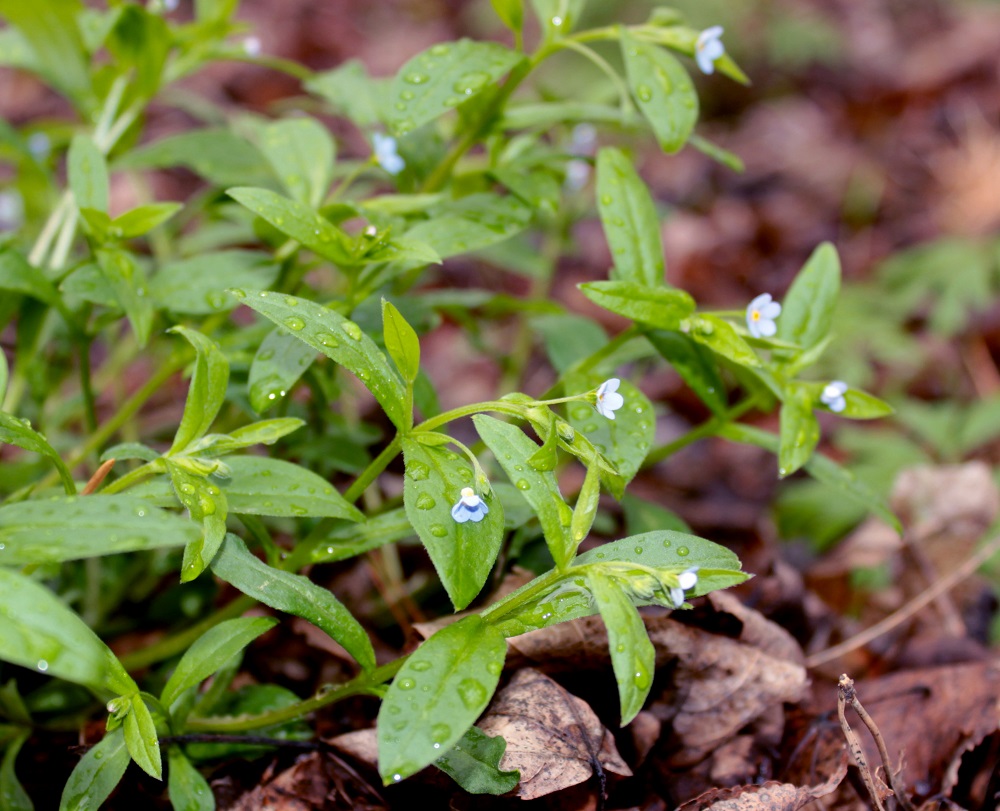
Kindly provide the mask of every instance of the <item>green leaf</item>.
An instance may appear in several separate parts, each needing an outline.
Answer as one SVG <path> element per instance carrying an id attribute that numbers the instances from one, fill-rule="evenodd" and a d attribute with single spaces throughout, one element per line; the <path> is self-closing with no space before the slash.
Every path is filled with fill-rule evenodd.
<path id="1" fill-rule="evenodd" d="M 105 247 L 96 251 L 96 256 L 101 275 L 113 291 L 121 308 L 125 313 L 140 345 L 144 347 L 147 342 L 152 328 L 153 312 L 152 304 L 148 296 L 144 271 L 131 253 L 115 247 Z"/>
<path id="2" fill-rule="evenodd" d="M 15 771 L 15 762 L 22 745 L 30 736 L 29 731 L 20 734 L 7 744 L 0 766 L 0 811 L 34 811 L 34 806 L 30 798 L 17 778 Z"/>
<path id="3" fill-rule="evenodd" d="M 478 250 L 508 239 L 524 229 L 532 218 L 532 209 L 514 195 L 502 196 L 490 193 L 479 193 L 436 205 L 428 209 L 432 219 L 417 224 L 404 234 L 404 238 L 426 244 L 442 259 Z"/>
<path id="4" fill-rule="evenodd" d="M 6 394 L 9 376 L 9 368 L 5 353 L 0 349 L 0 404 L 4 401 Z M 3 418 L 0 416 L 0 436 L 3 431 Z"/>
<path id="5" fill-rule="evenodd" d="M 229 19 L 235 11 L 239 3 L 239 0 L 195 0 L 194 4 L 196 17 L 199 22 L 207 22 L 224 21 Z"/>
<path id="6" fill-rule="evenodd" d="M 131 709 L 125 717 L 123 725 L 126 745 L 131 757 L 143 771 L 158 780 L 162 779 L 162 762 L 156 729 L 152 716 L 141 695 L 137 693 L 131 699 Z"/>
<path id="7" fill-rule="evenodd" d="M 108 51 L 116 58 L 118 71 L 123 75 L 127 73 L 131 74 L 130 90 L 138 96 L 148 99 L 156 95 L 160 87 L 168 54 L 171 48 L 172 34 L 166 22 L 160 15 L 151 13 L 141 6 L 129 4 L 123 8 L 105 43 Z"/>
<path id="8" fill-rule="evenodd" d="M 779 477 L 784 478 L 795 472 L 805 464 L 812 455 L 819 441 L 820 435 L 819 423 L 813 413 L 813 398 L 807 388 L 791 383 L 786 390 L 780 413 L 780 442 L 778 455 L 779 465 Z"/>
<path id="9" fill-rule="evenodd" d="M 110 459 L 122 460 L 135 459 L 139 459 L 147 462 L 151 462 L 160 458 L 160 454 L 155 450 L 140 443 L 126 442 L 117 444 L 106 449 L 101 455 L 100 460 L 102 463 Z"/>
<path id="10" fill-rule="evenodd" d="M 191 763 L 178 745 L 170 745 L 167 750 L 168 768 L 168 792 L 173 811 L 216 811 L 216 805 L 212 790 L 207 781 Z"/>
<path id="11" fill-rule="evenodd" d="M 356 324 L 330 309 L 304 299 L 253 290 L 234 290 L 230 291 L 245 304 L 294 334 L 297 338 L 333 360 L 357 376 L 373 394 L 388 416 L 397 427 L 404 427 L 411 416 L 406 409 L 406 388 L 396 372 L 391 368 L 387 359 L 374 342 Z"/>
<path id="12" fill-rule="evenodd" d="M 741 366 L 759 367 L 761 362 L 748 343 L 741 337 L 732 324 L 714 315 L 703 314 L 691 317 L 688 323 L 690 337 L 719 355 Z"/>
<path id="13" fill-rule="evenodd" d="M 835 413 L 839 416 L 852 419 L 876 419 L 894 414 L 894 409 L 888 403 L 866 392 L 849 387 L 844 393 L 845 407 L 838 413 L 828 409 L 831 413 Z M 826 384 L 821 383 L 817 384 L 802 384 L 807 386 L 813 397 L 814 406 L 820 404 L 819 399 Z"/>
<path id="14" fill-rule="evenodd" d="M 182 457 L 166 459 L 167 470 L 178 499 L 188 510 L 192 520 L 201 525 L 202 533 L 189 541 L 185 547 L 182 564 L 181 582 L 188 582 L 199 576 L 209 565 L 217 552 L 225 536 L 228 511 L 228 500 L 226 494 L 204 476 L 192 469 L 188 460 Z"/>
<path id="15" fill-rule="evenodd" d="M 349 267 L 357 264 L 353 251 L 353 239 L 311 207 L 263 188 L 235 187 L 226 190 L 229 196 L 285 234 L 315 253 L 341 267 Z"/>
<path id="16" fill-rule="evenodd" d="M 334 112 L 339 113 L 359 127 L 366 128 L 379 124 L 381 120 L 381 103 L 388 85 L 388 80 L 372 79 L 363 63 L 355 59 L 351 59 L 332 70 L 315 74 L 304 83 L 304 87 L 310 92 L 323 98 L 330 104 Z"/>
<path id="17" fill-rule="evenodd" d="M 394 305 L 383 298 L 382 303 L 383 329 L 384 337 L 387 350 L 406 382 L 413 384 L 419 372 L 420 358 L 420 346 L 417 334 Z"/>
<path id="18" fill-rule="evenodd" d="M 467 461 L 453 452 L 440 447 L 429 447 L 410 437 L 404 437 L 402 441 L 405 467 L 404 488 L 404 503 L 409 520 L 427 550 L 442 583 L 456 609 L 463 609 L 479 594 L 492 568 L 501 547 L 504 535 L 504 516 L 501 502 L 490 492 L 477 492 L 490 510 L 480 522 L 457 523 L 451 516 L 452 507 L 459 501 L 463 487 L 475 487 L 474 474 Z"/>
<path id="19" fill-rule="evenodd" d="M 31 429 L 29 425 L 17 418 L 0 410 L 0 443 L 11 444 L 42 455 L 52 460 L 58 472 L 67 494 L 76 494 L 76 485 L 69 470 L 57 452 L 42 435 Z M 3 364 L 6 371 L 6 358 Z"/>
<path id="20" fill-rule="evenodd" d="M 602 327 L 587 317 L 567 313 L 563 314 L 542 315 L 531 319 L 531 325 L 542 337 L 548 357 L 554 368 L 561 374 L 578 362 L 604 347 L 609 342 Z"/>
<path id="21" fill-rule="evenodd" d="M 347 559 L 387 544 L 413 537 L 417 535 L 406 515 L 405 508 L 398 508 L 369 518 L 365 523 L 337 527 L 324 537 L 313 542 L 309 560 L 313 563 L 333 562 Z"/>
<path id="22" fill-rule="evenodd" d="M 250 402 L 256 413 L 262 413 L 270 408 L 283 402 L 288 393 L 317 357 L 316 349 L 299 339 L 297 335 L 279 327 L 267 335 L 258 348 L 251 365 L 248 380 Z"/>
<path id="23" fill-rule="evenodd" d="M 655 418 L 652 404 L 641 391 L 627 379 L 621 379 L 618 391 L 624 398 L 624 406 L 615 413 L 615 420 L 608 420 L 587 403 L 567 403 L 567 416 L 574 429 L 585 434 L 587 439 L 614 464 L 626 483 L 633 478 L 641 466 L 655 438 Z M 563 379 L 564 394 L 587 391 L 597 387 L 603 380 L 598 376 L 573 373 Z"/>
<path id="24" fill-rule="evenodd" d="M 0 290 L 4 290 L 29 295 L 45 303 L 52 305 L 58 300 L 58 293 L 50 281 L 38 270 L 31 266 L 21 254 L 11 247 L 0 249 Z"/>
<path id="25" fill-rule="evenodd" d="M 706 348 L 683 333 L 663 330 L 651 330 L 646 333 L 646 337 L 659 354 L 668 362 L 694 392 L 715 415 L 722 415 L 727 409 L 726 389 L 712 354 Z"/>
<path id="26" fill-rule="evenodd" d="M 90 811 L 100 808 L 124 776 L 130 760 L 129 750 L 126 745 L 124 730 L 121 726 L 106 734 L 104 738 L 87 752 L 73 770 L 62 792 L 59 811 Z"/>
<path id="27" fill-rule="evenodd" d="M 367 672 L 375 667 L 375 656 L 370 642 L 363 628 L 344 606 L 327 590 L 311 582 L 308 578 L 273 568 L 254 557 L 237 536 L 229 534 L 211 566 L 215 574 L 244 593 L 271 607 L 303 618 L 320 628 L 345 648 Z"/>
<path id="28" fill-rule="evenodd" d="M 484 623 L 479 616 L 471 615 L 439 630 L 404 662 L 385 695 L 379 714 L 378 730 L 379 773 L 387 785 L 410 776 L 431 763 L 454 746 L 485 708 L 497 686 L 506 655 L 506 640 L 496 629 Z"/>
<path id="29" fill-rule="evenodd" d="M 402 66 L 392 83 L 389 96 L 393 100 L 389 122 L 397 135 L 403 135 L 437 118 L 448 110 L 457 106 L 492 86 L 496 81 L 524 59 L 523 55 L 495 43 L 474 41 L 464 38 L 454 42 L 437 44 L 412 58 Z"/>
<path id="30" fill-rule="evenodd" d="M 76 134 L 72 140 L 67 157 L 67 170 L 69 186 L 72 191 L 78 208 L 89 208 L 106 213 L 109 205 L 109 182 L 108 171 L 104 156 L 90 137 L 83 134 Z"/>
<path id="31" fill-rule="evenodd" d="M 206 435 L 199 443 L 198 455 L 215 457 L 225 455 L 256 444 L 272 444 L 281 438 L 293 432 L 306 424 L 302 419 L 285 417 L 258 421 L 234 430 L 229 435 L 215 434 Z"/>
<path id="32" fill-rule="evenodd" d="M 585 0 L 531 0 L 536 15 L 541 25 L 545 30 L 546 40 L 555 36 L 568 34 L 581 15 Z"/>
<path id="33" fill-rule="evenodd" d="M 501 795 L 513 790 L 520 780 L 520 771 L 503 771 L 498 767 L 508 744 L 502 736 L 491 737 L 472 725 L 453 748 L 446 754 L 434 761 L 434 765 L 446 773 L 467 792 L 474 794 L 484 794 Z"/>
<path id="34" fill-rule="evenodd" d="M 3 549 L 0 559 L 4 564 L 15 566 L 59 562 L 134 551 L 181 546 L 192 541 L 200 533 L 190 521 L 152 506 L 145 500 L 128 495 L 98 495 L 83 497 L 68 497 L 52 500 L 17 502 L 0 507 L 0 543 Z"/>
<path id="35" fill-rule="evenodd" d="M 618 281 L 601 281 L 579 284 L 579 288 L 589 300 L 602 307 L 632 320 L 662 329 L 678 330 L 682 321 L 695 311 L 695 303 L 689 294 L 681 290 L 649 287 L 634 282 Z"/>
<path id="36" fill-rule="evenodd" d="M 110 226 L 112 236 L 123 239 L 130 239 L 144 235 L 163 224 L 184 207 L 181 203 L 165 202 L 138 206 L 112 220 Z"/>
<path id="37" fill-rule="evenodd" d="M 226 459 L 231 478 L 221 481 L 223 492 L 227 499 L 230 512 L 257 515 L 297 517 L 304 516 L 323 516 L 341 518 L 355 522 L 364 522 L 365 516 L 347 501 L 323 478 L 301 466 L 279 459 L 256 456 L 234 456 Z"/>
<path id="38" fill-rule="evenodd" d="M 646 631 L 641 617 L 618 579 L 608 576 L 597 567 L 589 567 L 587 574 L 587 582 L 607 630 L 610 655 L 619 691 L 621 712 L 621 726 L 628 724 L 640 712 L 649 692 L 655 667 L 655 651 Z"/>
<path id="39" fill-rule="evenodd" d="M 278 624 L 278 620 L 270 617 L 243 617 L 223 622 L 208 630 L 188 648 L 164 687 L 161 696 L 161 703 L 169 708 L 184 691 L 197 685 L 217 671 L 238 653 L 258 637 Z"/>
<path id="40" fill-rule="evenodd" d="M 175 326 L 168 331 L 182 336 L 197 350 L 183 415 L 168 455 L 173 455 L 182 451 L 193 442 L 206 434 L 214 421 L 224 401 L 229 377 L 229 363 L 218 347 L 211 339 L 199 332 L 182 326 Z"/>
<path id="41" fill-rule="evenodd" d="M 614 264 L 612 279 L 656 288 L 663 285 L 666 270 L 660 233 L 660 225 L 651 195 L 629 159 L 617 148 L 604 148 L 598 153 L 596 191 L 599 213 L 606 238 L 610 247 Z"/>
<path id="42" fill-rule="evenodd" d="M 27 577 L 9 569 L 0 568 L 0 614 L 6 618 L 0 625 L 0 658 L 27 668 L 88 687 L 101 695 L 125 695 L 138 692 L 138 688 L 111 651 L 82 620 L 49 590 Z"/>
<path id="43" fill-rule="evenodd" d="M 662 149 L 668 153 L 676 152 L 682 147 L 691 134 L 698 117 L 698 97 L 688 73 L 674 56 L 662 47 L 633 37 L 626 27 L 621 27 L 621 46 L 629 87 L 636 104 L 649 122 Z"/>
<path id="44" fill-rule="evenodd" d="M 206 253 L 187 259 L 168 263 L 162 266 L 149 285 L 150 294 L 160 306 L 173 312 L 196 315 L 203 315 L 230 310 L 238 304 L 225 292 L 232 287 L 245 286 L 268 289 L 277 279 L 280 269 L 269 255 L 257 251 L 227 250 Z"/>
<path id="45" fill-rule="evenodd" d="M 570 535 L 569 529 L 572 519 L 572 511 L 563 499 L 554 472 L 535 470 L 527 461 L 539 448 L 517 427 L 481 414 L 473 417 L 479 435 L 490 449 L 508 476 L 534 510 L 540 521 L 547 546 L 558 567 L 562 568 L 568 563 L 575 551 L 576 544 Z"/>
<path id="46" fill-rule="evenodd" d="M 578 543 L 584 539 L 588 534 L 596 516 L 600 497 L 600 469 L 596 464 L 592 464 L 586 471 L 585 478 L 573 510 L 570 530 L 572 538 Z"/>
<path id="47" fill-rule="evenodd" d="M 313 118 L 297 117 L 274 122 L 262 127 L 258 146 L 293 199 L 314 209 L 320 206 L 329 188 L 332 177 L 335 154 L 335 145 L 326 128 Z"/>
<path id="48" fill-rule="evenodd" d="M 833 244 L 824 243 L 817 247 L 795 279 L 782 303 L 782 310 L 777 320 L 777 339 L 796 344 L 805 350 L 815 347 L 829 335 L 840 289 L 841 271 L 839 259 Z"/>
<path id="49" fill-rule="evenodd" d="M 523 24 L 523 0 L 491 0 L 492 7 L 504 25 L 512 31 L 516 33 L 521 31 Z"/>

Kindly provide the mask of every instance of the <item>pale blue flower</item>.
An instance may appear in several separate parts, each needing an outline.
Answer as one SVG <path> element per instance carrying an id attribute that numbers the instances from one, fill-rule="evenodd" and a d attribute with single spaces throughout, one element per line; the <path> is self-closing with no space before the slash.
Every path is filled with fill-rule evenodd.
<path id="1" fill-rule="evenodd" d="M 624 403 L 624 397 L 616 392 L 620 384 L 620 380 L 616 378 L 612 378 L 603 382 L 597 390 L 595 407 L 600 414 L 606 418 L 614 420 L 615 416 L 614 412 L 622 407 Z"/>
<path id="2" fill-rule="evenodd" d="M 376 132 L 373 137 L 373 149 L 375 158 L 378 164 L 390 174 L 395 176 L 405 168 L 405 160 L 398 155 L 396 139 L 391 136 L 387 136 Z"/>
<path id="3" fill-rule="evenodd" d="M 697 575 L 698 567 L 694 566 L 683 572 L 677 575 L 678 582 L 678 586 L 670 589 L 671 600 L 676 608 L 680 608 L 685 601 L 685 591 L 692 589 L 697 585 L 698 578 Z"/>
<path id="4" fill-rule="evenodd" d="M 242 49 L 247 56 L 256 57 L 260 55 L 262 48 L 261 40 L 255 36 L 247 36 L 242 42 Z"/>
<path id="5" fill-rule="evenodd" d="M 471 487 L 461 489 L 461 499 L 452 507 L 451 514 L 456 523 L 465 523 L 469 521 L 476 523 L 481 522 L 489 510 L 486 504 L 475 492 Z"/>
<path id="6" fill-rule="evenodd" d="M 724 28 L 720 26 L 713 26 L 700 32 L 697 38 L 695 46 L 695 58 L 699 68 L 704 74 L 713 74 L 715 69 L 715 62 L 724 55 L 725 49 L 721 41 Z"/>
<path id="7" fill-rule="evenodd" d="M 773 301 L 772 296 L 766 292 L 754 298 L 747 307 L 746 314 L 747 329 L 754 338 L 769 337 L 773 336 L 777 330 L 775 319 L 780 315 L 782 307 L 780 303 Z"/>
<path id="8" fill-rule="evenodd" d="M 848 384 L 843 381 L 836 380 L 831 382 L 824 387 L 819 400 L 833 412 L 840 412 L 844 410 L 846 406 L 845 394 L 849 388 Z"/>

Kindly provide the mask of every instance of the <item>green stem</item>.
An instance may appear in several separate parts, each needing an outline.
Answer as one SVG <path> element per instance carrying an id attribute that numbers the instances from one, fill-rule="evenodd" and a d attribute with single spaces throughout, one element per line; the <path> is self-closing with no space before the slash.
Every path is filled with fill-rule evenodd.
<path id="1" fill-rule="evenodd" d="M 122 476 L 101 489 L 100 494 L 105 495 L 119 493 L 151 477 L 164 471 L 164 466 L 159 460 L 145 464 L 139 467 Z"/>
<path id="2" fill-rule="evenodd" d="M 80 337 L 78 345 L 81 390 L 84 406 L 87 432 L 91 434 L 97 430 L 97 423 L 95 401 L 91 378 L 90 350 L 91 342 L 89 338 Z"/>
<path id="3" fill-rule="evenodd" d="M 368 466 L 344 494 L 344 498 L 351 503 L 355 502 L 399 453 L 401 446 L 401 438 L 398 434 L 393 440 Z"/>
<path id="4" fill-rule="evenodd" d="M 648 454 L 643 464 L 644 469 L 654 465 L 701 439 L 717 434 L 723 427 L 736 420 L 754 407 L 755 403 L 755 398 L 749 398 L 737 404 L 728 410 L 723 415 L 713 417 L 669 443 L 654 449 Z"/>

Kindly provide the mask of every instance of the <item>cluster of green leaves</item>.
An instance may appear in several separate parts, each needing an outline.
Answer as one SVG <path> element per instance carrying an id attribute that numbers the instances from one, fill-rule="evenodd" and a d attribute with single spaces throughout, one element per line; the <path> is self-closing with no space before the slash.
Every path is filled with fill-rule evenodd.
<path id="1" fill-rule="evenodd" d="M 62 808 L 96 808 L 120 780 L 130 759 L 159 779 L 165 734 L 170 798 L 175 808 L 212 808 L 211 793 L 192 761 L 219 755 L 218 748 L 181 747 L 174 735 L 257 730 L 296 736 L 307 713 L 350 694 L 382 696 L 378 727 L 381 775 L 393 783 L 434 762 L 469 791 L 507 792 L 518 778 L 497 768 L 504 745 L 472 726 L 499 685 L 508 637 L 598 612 L 606 623 L 624 724 L 637 714 L 651 689 L 654 660 L 638 606 L 683 604 L 682 576 L 698 571 L 693 597 L 746 579 L 731 551 L 685 532 L 653 505 L 626 507 L 627 536 L 579 554 L 600 515 L 602 491 L 618 501 L 639 469 L 710 433 L 775 451 L 782 476 L 803 468 L 890 519 L 885 504 L 830 459 L 815 455 L 824 382 L 799 378 L 828 344 L 841 275 L 833 247 L 819 247 L 789 291 L 774 339 L 753 338 L 739 314 L 705 312 L 687 293 L 668 284 L 654 202 L 623 149 L 606 146 L 594 158 L 575 154 L 564 125 L 594 123 L 613 135 L 645 127 L 668 153 L 690 144 L 732 164 L 735 159 L 694 134 L 699 99 L 679 56 L 692 55 L 698 33 L 662 9 L 644 24 L 576 30 L 584 0 L 532 0 L 542 38 L 531 52 L 524 50 L 521 0 L 492 0 L 516 47 L 466 40 L 436 45 L 409 60 L 391 79 L 373 79 L 355 62 L 321 74 L 266 56 L 260 63 L 295 74 L 323 112 L 346 117 L 367 136 L 384 128 L 394 133 L 405 168 L 392 177 L 372 159 L 342 160 L 328 128 L 304 113 L 271 120 L 206 112 L 203 128 L 141 144 L 145 110 L 163 88 L 217 58 L 250 58 L 230 42 L 236 0 L 196 0 L 191 21 L 173 22 L 157 7 L 119 1 L 100 11 L 75 0 L 1 0 L 0 62 L 35 72 L 74 105 L 77 123 L 3 133 L 3 159 L 12 164 L 29 219 L 21 235 L 0 246 L 0 326 L 17 331 L 12 372 L 0 353 L 0 440 L 42 456 L 18 458 L 0 482 L 9 494 L 0 509 L 0 659 L 61 680 L 22 696 L 19 670 L 0 692 L 0 795 L 31 808 L 15 775 L 14 762 L 36 719 L 54 711 L 93 712 L 92 695 L 108 707 L 108 733 L 74 770 L 63 794 Z M 509 596 L 438 631 L 415 654 L 378 667 L 366 630 L 332 593 L 300 572 L 310 564 L 345 559 L 417 537 L 455 609 L 465 609 L 483 592 L 503 550 L 535 550 L 539 576 Z M 443 412 L 421 361 L 420 336 L 450 314 L 479 342 L 478 321 L 514 312 L 521 320 L 519 345 L 505 369 L 515 389 L 535 336 L 544 343 L 557 378 L 541 399 L 515 392 Z M 245 648 L 277 621 L 238 616 L 257 602 L 307 620 L 341 644 L 360 666 L 358 678 L 303 700 L 269 684 L 229 692 Z M 562 202 L 572 162 L 595 163 L 597 207 L 614 260 L 609 279 L 580 286 L 589 300 L 633 323 L 612 340 L 597 324 L 543 301 L 571 216 Z M 658 358 L 674 366 L 712 415 L 682 441 L 655 447 L 656 407 L 628 380 L 619 387 L 625 404 L 612 420 L 594 410 L 597 386 L 624 363 L 637 368 Z M 483 291 L 439 291 L 421 286 L 443 260 L 470 252 L 535 279 L 536 298 L 519 302 Z M 164 591 L 166 598 L 210 613 L 151 647 L 118 660 L 99 636 L 139 625 L 126 609 Z M 581 55 L 605 73 L 616 99 L 554 99 L 527 91 L 526 78 L 560 51 Z M 182 203 L 147 201 L 119 214 L 111 211 L 112 182 L 166 167 L 186 167 L 205 181 L 205 191 Z M 190 382 L 182 415 L 161 429 L 134 416 L 185 368 Z M 353 505 L 400 454 L 405 474 L 402 498 L 374 498 L 366 515 Z M 850 388 L 843 416 L 863 419 L 887 413 L 880 400 Z M 480 521 L 457 522 L 451 512 L 467 487 L 489 508 Z M 737 423 L 749 409 L 781 409 L 779 434 Z M 80 490 L 72 472 L 100 462 L 125 468 Z M 563 495 L 559 471 L 577 462 L 587 469 L 579 493 Z M 470 416 L 481 443 L 470 449 L 448 431 L 453 422 Z M 211 573 L 243 595 L 213 612 Z M 119 391 L 123 375 L 144 365 L 148 378 L 130 395 Z M 144 693 L 128 672 L 165 661 L 168 669 L 149 673 Z M 724 55 L 719 72 L 743 81 L 736 63 Z M 343 495 L 327 480 L 354 478 Z M 103 398 L 118 405 L 102 423 Z M 534 239 L 549 245 L 540 263 Z"/>

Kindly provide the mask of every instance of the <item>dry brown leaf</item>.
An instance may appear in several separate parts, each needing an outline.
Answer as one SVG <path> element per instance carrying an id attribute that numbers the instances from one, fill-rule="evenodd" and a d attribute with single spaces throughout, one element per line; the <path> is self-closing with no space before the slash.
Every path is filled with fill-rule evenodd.
<path id="1" fill-rule="evenodd" d="M 521 780 L 516 795 L 525 800 L 537 798 L 583 782 L 597 770 L 628 776 L 633 773 L 617 752 L 613 737 L 586 703 L 537 670 L 526 668 L 519 671 L 493 701 L 478 726 L 489 735 L 501 735 L 507 740 L 507 749 L 500 763 L 500 770 L 520 770 Z"/>

